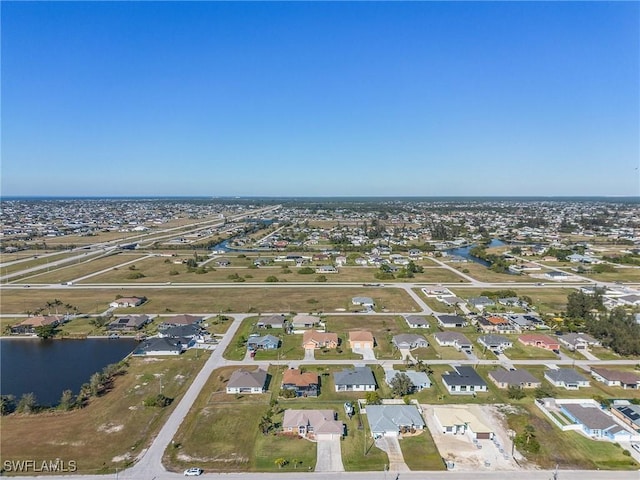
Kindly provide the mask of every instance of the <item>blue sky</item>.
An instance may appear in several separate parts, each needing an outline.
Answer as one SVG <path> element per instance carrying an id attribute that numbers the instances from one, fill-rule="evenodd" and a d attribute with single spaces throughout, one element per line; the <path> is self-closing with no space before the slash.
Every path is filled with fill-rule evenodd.
<path id="1" fill-rule="evenodd" d="M 2 2 L 2 195 L 386 195 L 428 196 L 452 195 L 639 195 L 640 129 L 640 7 L 638 2 L 357 2 L 353 3 L 197 2 Z"/>

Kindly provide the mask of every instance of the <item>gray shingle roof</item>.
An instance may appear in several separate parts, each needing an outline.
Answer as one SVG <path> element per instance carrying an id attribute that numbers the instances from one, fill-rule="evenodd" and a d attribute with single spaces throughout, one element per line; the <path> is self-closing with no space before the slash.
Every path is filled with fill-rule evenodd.
<path id="1" fill-rule="evenodd" d="M 545 371 L 545 376 L 555 382 L 562 382 L 566 384 L 570 384 L 587 381 L 586 377 L 583 376 L 574 370 L 570 368 L 561 368 L 556 370 L 549 370 Z"/>
<path id="2" fill-rule="evenodd" d="M 467 386 L 471 385 L 476 386 L 487 387 L 486 383 L 472 367 L 466 366 L 454 366 L 455 371 L 446 373 L 442 375 L 442 379 L 450 386 Z"/>
<path id="3" fill-rule="evenodd" d="M 336 385 L 376 385 L 375 379 L 372 370 L 368 367 L 356 367 L 353 369 L 345 369 L 339 372 L 334 372 L 334 381 Z"/>
<path id="4" fill-rule="evenodd" d="M 408 427 L 413 426 L 421 429 L 425 427 L 425 423 L 417 408 L 413 405 L 370 405 L 366 407 L 367 418 L 372 432 L 397 432 L 400 427 L 406 426 Z"/>

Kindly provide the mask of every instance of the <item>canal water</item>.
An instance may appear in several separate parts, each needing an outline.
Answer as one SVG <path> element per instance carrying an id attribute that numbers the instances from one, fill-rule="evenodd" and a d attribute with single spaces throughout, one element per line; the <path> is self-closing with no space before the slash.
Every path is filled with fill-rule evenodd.
<path id="1" fill-rule="evenodd" d="M 480 264 L 487 267 L 491 266 L 491 263 L 483 259 L 474 256 L 470 254 L 470 250 L 477 245 L 471 245 L 469 246 L 445 250 L 449 255 L 461 257 L 466 259 Z M 497 239 L 493 239 L 488 245 L 489 248 L 492 247 L 504 246 L 507 243 Z"/>
<path id="2" fill-rule="evenodd" d="M 118 362 L 132 352 L 138 343 L 133 339 L 121 339 L 45 340 L 37 338 L 2 338 L 0 342 L 0 394 L 4 395 L 13 394 L 18 401 L 23 394 L 33 392 L 39 405 L 57 405 L 63 391 L 70 388 L 77 395 L 81 386 L 89 381 L 91 375 L 102 370 L 107 365 Z"/>

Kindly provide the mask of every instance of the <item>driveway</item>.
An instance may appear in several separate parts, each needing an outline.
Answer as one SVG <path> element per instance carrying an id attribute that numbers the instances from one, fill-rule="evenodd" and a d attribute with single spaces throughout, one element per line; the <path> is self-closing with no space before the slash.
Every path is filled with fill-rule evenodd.
<path id="1" fill-rule="evenodd" d="M 318 435 L 316 439 L 317 443 L 317 462 L 315 468 L 315 472 L 343 472 L 344 468 L 341 455 L 341 438 L 337 435 Z"/>
<path id="2" fill-rule="evenodd" d="M 411 353 L 410 349 L 399 349 L 402 361 L 403 360 L 404 360 L 408 357 L 410 361 L 415 362 L 417 362 Z"/>
<path id="3" fill-rule="evenodd" d="M 354 348 L 353 351 L 354 353 L 359 354 L 363 356 L 363 360 L 375 361 L 376 360 L 374 352 L 372 348 L 357 348 L 359 349 Z"/>
<path id="4" fill-rule="evenodd" d="M 375 445 L 382 450 L 387 453 L 389 460 L 389 471 L 394 472 L 411 471 L 405 462 L 400 446 L 398 437 L 388 436 L 383 436 L 375 440 Z"/>
<path id="5" fill-rule="evenodd" d="M 313 349 L 305 349 L 305 355 L 304 360 L 307 361 L 311 361 L 315 360 L 315 358 L 314 354 L 315 350 Z"/>

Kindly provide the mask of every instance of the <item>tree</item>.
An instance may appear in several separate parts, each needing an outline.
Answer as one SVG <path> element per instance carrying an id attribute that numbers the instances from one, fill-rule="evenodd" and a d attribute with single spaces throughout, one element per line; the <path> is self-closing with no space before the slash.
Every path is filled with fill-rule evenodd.
<path id="1" fill-rule="evenodd" d="M 267 435 L 273 426 L 273 422 L 271 417 L 269 414 L 265 414 L 261 419 L 259 423 L 259 429 L 262 433 L 263 435 Z"/>
<path id="2" fill-rule="evenodd" d="M 282 457 L 278 457 L 274 462 L 280 468 L 281 468 L 288 463 L 286 459 Z"/>
<path id="3" fill-rule="evenodd" d="M 510 385 L 508 388 L 508 393 L 507 391 L 508 398 L 518 400 L 524 398 L 526 395 L 524 391 L 521 387 L 514 385 Z"/>
<path id="4" fill-rule="evenodd" d="M 22 395 L 17 405 L 16 410 L 17 413 L 21 413 L 30 414 L 34 412 L 37 407 L 37 401 L 35 395 L 31 392 Z"/>
<path id="5" fill-rule="evenodd" d="M 46 339 L 53 337 L 56 333 L 57 332 L 56 327 L 52 324 L 48 325 L 46 325 L 38 326 L 34 328 L 36 335 L 41 338 Z"/>
<path id="6" fill-rule="evenodd" d="M 367 404 L 372 405 L 379 405 L 381 402 L 380 396 L 379 396 L 378 392 L 375 391 L 371 391 L 366 393 L 365 398 Z"/>
<path id="7" fill-rule="evenodd" d="M 0 395 L 0 415 L 6 415 L 12 413 L 16 408 L 15 396 L 11 395 Z"/>
<path id="8" fill-rule="evenodd" d="M 265 282 L 270 283 L 274 283 L 279 281 L 277 277 L 272 275 L 267 277 L 266 276 Z"/>
<path id="9" fill-rule="evenodd" d="M 105 378 L 104 374 L 99 372 L 95 372 L 90 378 L 89 385 L 89 390 L 92 396 L 97 396 L 103 391 L 104 387 Z"/>
<path id="10" fill-rule="evenodd" d="M 409 377 L 406 373 L 397 373 L 391 381 L 390 384 L 394 397 L 402 397 L 412 392 L 414 388 L 414 386 Z"/>
<path id="11" fill-rule="evenodd" d="M 72 391 L 67 389 L 63 391 L 59 404 L 58 408 L 64 411 L 68 411 L 73 409 L 75 405 L 75 398 Z"/>

